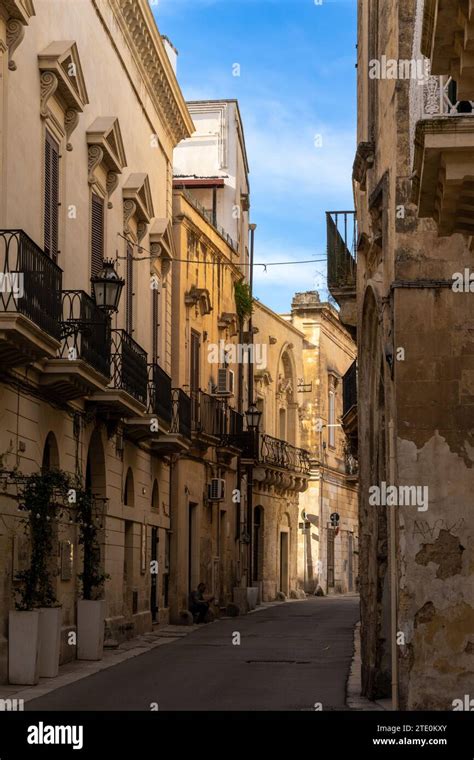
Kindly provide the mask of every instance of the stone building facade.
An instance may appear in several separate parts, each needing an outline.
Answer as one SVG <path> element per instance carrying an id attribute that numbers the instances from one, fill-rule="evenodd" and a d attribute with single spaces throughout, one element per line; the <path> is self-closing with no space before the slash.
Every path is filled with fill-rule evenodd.
<path id="1" fill-rule="evenodd" d="M 472 653 L 474 644 L 473 519 L 470 497 L 473 481 L 473 335 L 474 304 L 469 286 L 452 287 L 472 264 L 472 205 L 469 194 L 474 130 L 472 81 L 465 66 L 472 34 L 462 1 L 447 5 L 438 0 L 403 0 L 395 5 L 359 0 L 358 45 L 358 145 L 353 172 L 358 229 L 357 252 L 343 234 L 332 236 L 333 288 L 338 299 L 345 304 L 350 329 L 357 327 L 359 387 L 360 551 L 363 692 L 371 698 L 392 694 L 394 705 L 406 709 L 452 709 L 454 700 L 474 691 Z M 431 76 L 419 82 L 412 76 L 382 79 L 368 77 L 370 62 L 384 55 L 396 61 L 431 61 Z M 396 486 L 395 498 L 387 505 L 381 484 Z"/>
<path id="2" fill-rule="evenodd" d="M 302 402 L 299 386 L 303 371 L 302 361 L 304 336 L 302 332 L 260 302 L 256 302 L 253 318 L 256 344 L 262 347 L 260 364 L 254 366 L 255 391 L 254 400 L 261 414 L 258 450 L 252 474 L 253 484 L 253 564 L 253 583 L 259 586 L 263 600 L 273 600 L 279 591 L 287 597 L 302 588 L 298 571 L 298 552 L 301 500 L 308 486 L 309 470 L 309 456 L 301 445 L 300 419 Z"/>
<path id="3" fill-rule="evenodd" d="M 110 577 L 105 583 L 107 636 L 120 640 L 150 628 L 154 619 L 168 619 L 168 590 L 170 506 L 170 462 L 154 445 L 160 434 L 169 434 L 172 414 L 171 383 L 171 287 L 166 287 L 172 256 L 172 155 L 174 146 L 195 129 L 147 1 L 69 0 L 66 13 L 62 0 L 1 0 L 0 11 L 0 271 L 4 276 L 14 270 L 24 277 L 19 298 L 3 288 L 0 297 L 1 410 L 0 445 L 3 469 L 26 474 L 56 467 L 77 476 L 102 506 L 101 566 Z M 0 498 L 0 681 L 7 679 L 8 615 L 14 604 L 15 578 L 23 557 L 17 504 L 6 491 Z M 77 526 L 65 519 L 58 527 L 55 591 L 62 608 L 61 662 L 74 658 L 76 648 L 68 642 L 67 633 L 75 629 L 81 559 Z M 102 269 L 103 259 L 112 259 L 116 271 L 125 281 L 118 312 L 110 320 L 92 299 L 91 277 Z M 159 572 L 151 574 L 151 561 L 156 559 Z M 60 562 L 64 550 L 68 559 L 64 566 Z"/>
<path id="4" fill-rule="evenodd" d="M 318 292 L 309 291 L 295 294 L 292 303 L 291 314 L 287 316 L 293 326 L 303 333 L 302 356 L 302 372 L 299 388 L 299 398 L 301 406 L 301 446 L 309 452 L 311 461 L 311 474 L 308 490 L 300 496 L 301 520 L 305 525 L 299 533 L 299 580 L 307 592 L 313 593 L 319 584 L 325 594 L 355 592 L 358 584 L 358 494 L 357 462 L 350 449 L 343 425 L 355 402 L 353 394 L 356 346 L 351 335 L 341 322 L 337 311 L 331 304 L 321 301 Z"/>

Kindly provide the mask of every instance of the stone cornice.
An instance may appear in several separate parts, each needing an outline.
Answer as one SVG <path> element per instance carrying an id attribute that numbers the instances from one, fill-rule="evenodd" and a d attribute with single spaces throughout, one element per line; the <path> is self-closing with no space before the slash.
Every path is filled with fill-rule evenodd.
<path id="1" fill-rule="evenodd" d="M 193 123 L 166 52 L 147 0 L 109 0 L 116 21 L 123 34 L 155 108 L 175 145 L 192 134 L 194 130 Z M 101 15 L 100 2 L 94 0 L 94 4 Z"/>
<path id="2" fill-rule="evenodd" d="M 4 12 L 8 18 L 18 19 L 22 24 L 27 25 L 31 17 L 35 15 L 35 11 L 33 3 L 33 0 L 2 0 L 2 6 L 4 6 Z"/>

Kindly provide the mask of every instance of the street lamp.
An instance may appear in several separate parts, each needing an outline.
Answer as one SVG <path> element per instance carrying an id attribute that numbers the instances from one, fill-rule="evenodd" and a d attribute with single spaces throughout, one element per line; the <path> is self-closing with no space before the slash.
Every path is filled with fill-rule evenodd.
<path id="1" fill-rule="evenodd" d="M 112 260 L 104 260 L 102 269 L 96 276 L 91 278 L 94 297 L 97 306 L 107 312 L 117 312 L 121 294 L 124 284 L 124 280 L 120 277 L 116 271 Z"/>
<path id="2" fill-rule="evenodd" d="M 254 431 L 258 430 L 262 413 L 257 407 L 255 403 L 252 403 L 248 410 L 245 413 L 246 418 L 247 422 L 247 426 L 249 430 Z"/>

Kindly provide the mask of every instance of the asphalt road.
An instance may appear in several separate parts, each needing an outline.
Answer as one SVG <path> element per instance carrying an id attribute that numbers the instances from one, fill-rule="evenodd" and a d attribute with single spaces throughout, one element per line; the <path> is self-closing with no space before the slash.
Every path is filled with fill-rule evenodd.
<path id="1" fill-rule="evenodd" d="M 184 638 L 160 647 L 27 703 L 26 710 L 95 710 L 150 711 L 152 703 L 156 703 L 160 711 L 211 710 L 315 710 L 315 703 L 321 703 L 323 710 L 345 708 L 345 688 L 353 651 L 353 628 L 359 616 L 357 597 L 315 598 L 280 605 L 239 618 L 223 620 L 206 626 Z M 240 633 L 240 644 L 233 644 L 237 639 L 236 633 Z"/>

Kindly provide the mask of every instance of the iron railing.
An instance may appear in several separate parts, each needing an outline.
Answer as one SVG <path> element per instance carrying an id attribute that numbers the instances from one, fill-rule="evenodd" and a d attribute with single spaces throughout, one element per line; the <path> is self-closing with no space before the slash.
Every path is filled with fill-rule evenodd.
<path id="1" fill-rule="evenodd" d="M 286 441 L 255 431 L 246 430 L 232 437 L 233 444 L 241 450 L 241 454 L 244 459 L 252 459 L 258 464 L 267 465 L 305 474 L 310 474 L 310 462 L 309 453 L 305 450 L 294 446 Z"/>
<path id="2" fill-rule="evenodd" d="M 460 101 L 458 98 L 456 81 L 449 76 L 433 76 L 428 77 L 423 86 L 422 92 L 423 96 L 422 105 L 422 118 L 437 118 L 441 116 L 474 116 L 474 101 Z"/>
<path id="3" fill-rule="evenodd" d="M 93 299 L 83 290 L 67 290 L 62 292 L 62 343 L 58 353 L 60 358 L 66 358 L 82 359 L 106 377 L 110 378 L 111 329 L 110 320 L 107 314 L 97 306 Z"/>
<path id="4" fill-rule="evenodd" d="M 343 416 L 345 416 L 352 408 L 357 406 L 357 363 L 355 360 L 349 368 L 343 377 Z"/>
<path id="5" fill-rule="evenodd" d="M 19 313 L 27 317 L 54 339 L 61 340 L 61 302 L 62 270 L 33 241 L 23 230 L 0 230 L 0 312 Z"/>
<path id="6" fill-rule="evenodd" d="M 172 389 L 172 419 L 170 432 L 174 433 L 178 433 L 188 438 L 191 438 L 191 398 L 181 389 Z"/>
<path id="7" fill-rule="evenodd" d="M 236 253 L 238 252 L 238 245 L 225 230 L 225 229 L 214 220 L 212 213 L 205 208 L 184 186 L 180 186 L 178 182 L 177 184 L 174 184 L 174 188 L 179 190 L 190 204 L 198 211 L 221 236 Z"/>
<path id="8" fill-rule="evenodd" d="M 357 268 L 357 227 L 355 211 L 326 212 L 327 230 L 327 253 L 328 287 L 330 291 L 337 300 L 334 292 L 343 289 L 355 289 Z"/>
<path id="9" fill-rule="evenodd" d="M 112 344 L 111 363 L 111 387 L 118 390 L 123 390 L 127 392 L 143 405 L 147 405 L 147 387 L 148 383 L 147 360 L 147 353 L 139 344 L 135 342 L 124 329 L 114 329 L 111 333 Z"/>
<path id="10" fill-rule="evenodd" d="M 171 377 L 156 363 L 148 364 L 148 413 L 157 415 L 165 422 L 171 424 L 172 418 L 172 384 Z"/>
<path id="11" fill-rule="evenodd" d="M 198 434 L 204 434 L 220 438 L 222 443 L 231 435 L 236 435 L 243 430 L 243 415 L 231 408 L 228 404 L 227 399 L 216 397 L 199 390 L 200 391 L 191 391 L 191 414 L 192 432 Z"/>

